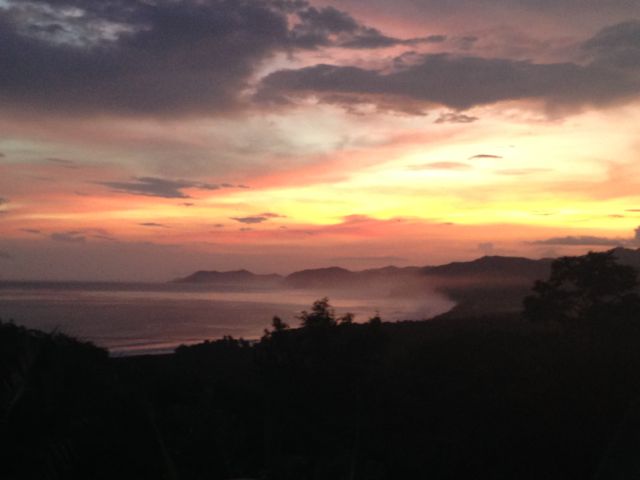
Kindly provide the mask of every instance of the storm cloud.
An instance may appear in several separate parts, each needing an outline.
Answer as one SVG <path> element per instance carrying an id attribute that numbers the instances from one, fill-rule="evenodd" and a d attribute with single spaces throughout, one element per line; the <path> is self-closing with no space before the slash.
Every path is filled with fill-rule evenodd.
<path id="1" fill-rule="evenodd" d="M 347 13 L 331 7 L 315 8 L 302 1 L 266 0 L 155 1 L 133 0 L 10 0 L 0 3 L 0 74 L 0 106 L 12 108 L 89 113 L 113 113 L 123 115 L 151 115 L 212 114 L 237 109 L 258 65 L 276 53 L 332 46 L 344 48 L 377 48 L 403 44 L 442 41 L 439 36 L 410 39 L 395 39 L 357 21 Z"/>
<path id="2" fill-rule="evenodd" d="M 503 101 L 530 99 L 543 101 L 549 107 L 573 108 L 586 105 L 605 105 L 640 94 L 640 62 L 633 61 L 640 50 L 634 43 L 638 28 L 635 21 L 606 28 L 584 43 L 584 49 L 593 52 L 590 63 L 537 63 L 510 59 L 452 55 L 447 53 L 416 55 L 407 64 L 401 55 L 393 61 L 393 69 L 370 69 L 353 66 L 321 64 L 298 69 L 287 69 L 274 72 L 263 79 L 257 98 L 282 103 L 295 98 L 313 95 L 328 103 L 337 94 L 361 95 L 363 103 L 375 103 L 394 96 L 423 103 L 443 105 L 458 111 Z M 604 61 L 608 55 L 618 51 L 625 61 Z"/>
<path id="3" fill-rule="evenodd" d="M 191 196 L 183 192 L 184 189 L 193 189 L 216 190 L 222 188 L 220 185 L 200 182 L 196 182 L 184 180 L 169 180 L 161 178 L 149 177 L 135 177 L 132 181 L 118 182 L 119 181 L 95 182 L 98 184 L 109 187 L 117 192 L 137 195 L 167 198 L 191 198 Z"/>

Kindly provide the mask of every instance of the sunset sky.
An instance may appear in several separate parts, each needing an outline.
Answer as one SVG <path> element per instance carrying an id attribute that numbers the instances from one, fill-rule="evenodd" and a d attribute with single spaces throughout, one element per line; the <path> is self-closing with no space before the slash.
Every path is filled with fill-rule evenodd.
<path id="1" fill-rule="evenodd" d="M 640 2 L 633 0 L 345 0 L 308 2 L 300 0 L 0 0 L 0 279 L 165 280 L 200 269 L 287 273 L 304 268 L 338 265 L 353 269 L 398 265 L 431 265 L 489 255 L 554 256 L 640 243 L 640 107 Z"/>

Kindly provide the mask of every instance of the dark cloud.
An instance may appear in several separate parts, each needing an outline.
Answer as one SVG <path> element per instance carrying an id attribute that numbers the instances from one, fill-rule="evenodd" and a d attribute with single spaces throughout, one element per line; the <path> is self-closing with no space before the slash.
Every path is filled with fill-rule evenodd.
<path id="1" fill-rule="evenodd" d="M 632 20 L 608 27 L 604 28 L 592 38 L 583 44 L 583 49 L 593 56 L 594 63 L 601 65 L 633 70 L 637 71 L 640 67 L 640 20 Z"/>
<path id="2" fill-rule="evenodd" d="M 67 159 L 57 158 L 46 158 L 45 160 L 50 163 L 52 163 L 64 168 L 73 169 L 78 169 L 81 168 L 72 161 Z"/>
<path id="3" fill-rule="evenodd" d="M 479 39 L 478 37 L 474 36 L 463 36 L 461 37 L 457 37 L 453 39 L 453 43 L 461 50 L 471 50 Z"/>
<path id="4" fill-rule="evenodd" d="M 138 225 L 146 227 L 164 228 L 168 228 L 168 226 L 164 224 L 153 222 L 142 222 L 144 223 L 139 223 Z"/>
<path id="5" fill-rule="evenodd" d="M 0 197 L 0 206 L 4 205 L 10 202 L 9 201 L 9 200 L 3 197 Z"/>
<path id="6" fill-rule="evenodd" d="M 434 170 L 432 169 L 441 170 L 453 170 L 466 169 L 470 168 L 470 165 L 460 162 L 433 162 L 429 163 L 409 166 L 408 168 L 415 171 L 424 170 Z"/>
<path id="7" fill-rule="evenodd" d="M 503 158 L 502 156 L 490 154 L 477 154 L 470 157 L 468 158 L 471 159 L 499 159 Z"/>
<path id="8" fill-rule="evenodd" d="M 0 71 L 9 73 L 0 76 L 0 104 L 71 111 L 105 111 L 129 114 L 144 114 L 202 112 L 232 108 L 256 65 L 276 50 L 287 48 L 290 43 L 286 12 L 277 2 L 242 0 L 214 0 L 203 2 L 194 0 L 149 2 L 141 0 L 34 0 L 11 3 L 9 9 L 0 9 Z M 75 7 L 74 15 L 66 14 L 62 6 Z M 41 27 L 34 32 L 33 25 Z"/>
<path id="9" fill-rule="evenodd" d="M 368 49 L 385 48 L 400 45 L 416 45 L 422 43 L 440 43 L 446 41 L 446 36 L 440 35 L 433 35 L 425 37 L 403 39 L 387 36 L 377 29 L 361 24 L 349 14 L 330 6 L 322 8 L 317 8 L 310 6 L 296 11 L 299 22 L 293 26 L 291 33 L 291 43 L 298 48 L 314 49 L 320 47 L 337 47 L 357 49 Z"/>
<path id="10" fill-rule="evenodd" d="M 4 153 L 0 152 L 0 158 L 4 158 L 6 155 Z"/>
<path id="11" fill-rule="evenodd" d="M 50 238 L 55 241 L 65 242 L 72 243 L 83 243 L 86 241 L 86 237 L 79 231 L 68 231 L 66 232 L 55 232 L 50 235 Z"/>
<path id="12" fill-rule="evenodd" d="M 441 41 L 439 36 L 409 39 L 390 37 L 357 21 L 347 13 L 331 7 L 316 8 L 303 1 L 261 0 L 9 0 L 0 10 L 0 82 L 0 106 L 53 111 L 155 115 L 208 114 L 237 108 L 242 102 L 242 93 L 249 85 L 256 68 L 275 53 L 324 47 L 371 48 Z"/>
<path id="13" fill-rule="evenodd" d="M 444 54 L 427 54 L 412 58 L 409 64 L 401 57 L 395 58 L 393 70 L 385 69 L 376 70 L 357 67 L 321 64 L 298 69 L 282 70 L 271 73 L 262 80 L 256 99 L 283 103 L 297 97 L 316 96 L 321 101 L 329 102 L 332 94 L 362 95 L 364 103 L 376 102 L 375 98 L 403 97 L 427 104 L 440 104 L 456 110 L 463 110 L 476 106 L 511 100 L 531 99 L 543 101 L 550 109 L 575 108 L 587 105 L 604 105 L 640 94 L 640 62 L 628 62 L 628 71 L 612 67 L 599 59 L 607 57 L 604 53 L 621 49 L 629 54 L 630 37 L 635 36 L 635 24 L 631 27 L 609 27 L 616 31 L 625 29 L 625 34 L 607 36 L 605 29 L 585 44 L 585 48 L 595 49 L 594 42 L 600 47 L 594 59 L 588 64 L 564 63 L 538 63 L 500 58 L 489 58 Z M 602 35 L 613 38 L 606 42 L 596 40 Z"/>
<path id="14" fill-rule="evenodd" d="M 268 218 L 263 216 L 250 216 L 246 217 L 231 217 L 231 219 L 241 223 L 250 224 L 256 224 L 264 222 L 268 220 Z"/>
<path id="15" fill-rule="evenodd" d="M 23 228 L 21 231 L 32 234 L 38 235 L 42 233 L 42 231 L 38 229 Z"/>
<path id="16" fill-rule="evenodd" d="M 12 258 L 12 257 L 9 253 L 4 251 L 0 251 L 0 259 L 2 259 L 7 260 Z"/>
<path id="17" fill-rule="evenodd" d="M 533 244 L 540 245 L 576 246 L 612 246 L 612 247 L 625 245 L 629 243 L 629 239 L 613 238 L 590 236 L 568 236 L 564 237 L 555 237 L 547 239 L 534 241 Z"/>
<path id="18" fill-rule="evenodd" d="M 271 212 L 265 212 L 259 214 L 250 216 L 242 217 L 231 217 L 231 219 L 241 223 L 248 224 L 258 224 L 266 221 L 271 219 L 280 218 L 288 218 L 284 215 Z M 218 225 L 222 226 L 221 224 Z"/>
<path id="19" fill-rule="evenodd" d="M 468 115 L 456 112 L 449 112 L 441 114 L 437 119 L 433 122 L 437 124 L 450 123 L 471 123 L 477 121 L 478 117 Z"/>
<path id="20" fill-rule="evenodd" d="M 169 228 L 168 225 L 163 224 L 165 223 L 147 222 L 143 222 L 138 224 L 139 225 L 142 227 L 146 227 L 165 228 Z"/>
<path id="21" fill-rule="evenodd" d="M 170 180 L 153 177 L 135 177 L 132 181 L 126 182 L 119 182 L 115 181 L 107 182 L 94 182 L 110 188 L 121 193 L 127 193 L 137 195 L 158 197 L 165 198 L 192 198 L 181 190 L 186 189 L 195 189 L 216 190 L 222 187 L 220 185 L 182 180 Z"/>

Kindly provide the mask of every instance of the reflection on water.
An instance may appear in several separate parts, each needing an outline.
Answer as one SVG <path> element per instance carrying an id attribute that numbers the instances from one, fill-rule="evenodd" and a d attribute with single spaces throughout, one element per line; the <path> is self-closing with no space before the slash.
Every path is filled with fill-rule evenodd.
<path id="1" fill-rule="evenodd" d="M 195 343 L 228 335 L 250 339 L 258 339 L 276 314 L 292 325 L 297 325 L 296 315 L 321 296 L 329 295 L 338 315 L 348 311 L 356 314 L 356 321 L 365 321 L 378 311 L 384 320 L 424 319 L 451 309 L 451 302 L 437 295 L 427 294 L 422 299 L 392 298 L 388 296 L 302 290 L 262 289 L 176 284 L 55 283 L 0 282 L 0 318 L 6 321 L 12 319 L 18 324 L 47 331 L 56 330 L 107 348 L 114 354 L 156 353 L 170 351 L 178 345 Z"/>

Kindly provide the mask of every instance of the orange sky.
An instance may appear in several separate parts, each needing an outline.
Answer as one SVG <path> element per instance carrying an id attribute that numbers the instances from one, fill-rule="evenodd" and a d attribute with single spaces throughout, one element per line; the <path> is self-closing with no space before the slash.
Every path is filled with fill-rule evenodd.
<path id="1" fill-rule="evenodd" d="M 112 18 L 92 2 L 44 16 L 46 2 L 0 2 L 0 36 L 15 40 L 30 67 L 13 69 L 22 86 L 0 85 L 0 164 L 0 278 L 164 280 L 198 269 L 248 269 L 258 272 L 280 272 L 338 264 L 349 268 L 434 264 L 492 254 L 536 257 L 576 253 L 618 245 L 637 247 L 634 229 L 640 225 L 640 89 L 640 28 L 640 9 L 615 1 L 601 17 L 583 13 L 574 1 L 558 2 L 566 11 L 576 11 L 576 22 L 566 29 L 556 21 L 556 7 L 526 9 L 520 2 L 492 1 L 501 18 L 480 11 L 461 0 L 459 11 L 441 9 L 427 1 L 417 13 L 412 2 L 397 2 L 397 9 L 368 12 L 357 0 L 323 3 L 289 15 L 289 32 L 259 55 L 251 47 L 256 27 L 242 44 L 243 22 L 238 23 L 233 41 L 201 38 L 182 51 L 183 35 L 156 50 L 153 37 L 136 50 L 138 64 L 118 63 L 132 53 L 121 46 L 128 27 L 126 15 Z M 201 72 L 186 61 L 194 50 L 238 63 L 234 68 L 212 64 Z M 55 20 L 70 37 L 27 36 L 23 22 L 45 27 Z M 93 58 L 112 48 L 103 73 L 112 80 L 92 80 Z M 44 47 L 60 56 L 60 64 L 45 66 Z M 305 35 L 311 32 L 324 39 L 309 48 Z M 263 17 L 245 9 L 240 14 L 259 22 Z M 153 34 L 155 17 L 150 12 L 146 29 Z M 176 72 L 163 74 L 167 60 Z M 268 28 L 278 28 L 276 12 Z M 418 13 L 429 20 L 416 23 Z"/>

